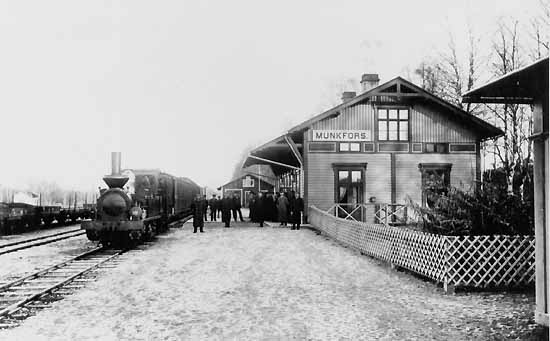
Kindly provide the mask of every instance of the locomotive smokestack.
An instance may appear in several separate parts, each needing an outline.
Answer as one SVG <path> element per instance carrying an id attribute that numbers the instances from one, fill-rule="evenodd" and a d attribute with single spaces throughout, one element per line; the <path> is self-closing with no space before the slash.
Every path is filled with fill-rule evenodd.
<path id="1" fill-rule="evenodd" d="M 112 171 L 111 175 L 120 175 L 121 169 L 121 152 L 112 152 Z"/>
<path id="2" fill-rule="evenodd" d="M 106 175 L 103 179 L 107 185 L 111 188 L 123 188 L 123 187 L 129 179 L 129 178 L 121 175 L 121 152 L 112 152 L 112 171 L 111 175 Z"/>

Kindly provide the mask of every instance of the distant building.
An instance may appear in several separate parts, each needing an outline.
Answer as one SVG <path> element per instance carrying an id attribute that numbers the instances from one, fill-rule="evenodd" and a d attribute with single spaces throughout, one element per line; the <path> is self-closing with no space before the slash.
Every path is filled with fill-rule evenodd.
<path id="1" fill-rule="evenodd" d="M 16 203 L 22 203 L 35 206 L 39 205 L 39 195 L 31 192 L 15 192 L 13 196 L 13 202 Z"/>
<path id="2" fill-rule="evenodd" d="M 232 196 L 236 194 L 240 198 L 242 207 L 248 207 L 251 193 L 257 194 L 259 192 L 265 193 L 274 191 L 274 185 L 263 178 L 261 180 L 258 176 L 250 174 L 245 174 L 235 179 L 234 179 L 218 188 L 224 195 L 228 195 Z"/>

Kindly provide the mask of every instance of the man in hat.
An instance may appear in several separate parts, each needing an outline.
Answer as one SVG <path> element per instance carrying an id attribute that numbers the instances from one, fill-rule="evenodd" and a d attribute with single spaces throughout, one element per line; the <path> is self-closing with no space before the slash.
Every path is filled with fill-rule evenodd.
<path id="1" fill-rule="evenodd" d="M 231 211 L 233 204 L 232 199 L 228 196 L 229 195 L 224 193 L 224 196 L 222 200 L 221 206 L 222 216 L 222 220 L 225 224 L 225 227 L 228 228 L 230 227 L 231 215 Z"/>
<path id="2" fill-rule="evenodd" d="M 200 194 L 197 194 L 190 207 L 193 215 L 193 224 L 194 232 L 192 233 L 197 233 L 197 229 L 200 228 L 200 232 L 203 233 L 204 222 L 203 217 L 204 211 L 204 207 L 205 205 L 203 200 L 202 199 Z"/>
<path id="3" fill-rule="evenodd" d="M 213 194 L 211 199 L 209 200 L 210 212 L 210 217 L 211 221 L 216 221 L 216 217 L 218 205 L 217 199 L 215 194 Z"/>
<path id="4" fill-rule="evenodd" d="M 244 221 L 242 215 L 241 209 L 242 205 L 241 206 L 241 201 L 240 197 L 236 194 L 234 194 L 232 200 L 233 205 L 232 206 L 232 211 L 234 220 L 237 221 L 237 212 L 241 222 L 243 222 Z"/>

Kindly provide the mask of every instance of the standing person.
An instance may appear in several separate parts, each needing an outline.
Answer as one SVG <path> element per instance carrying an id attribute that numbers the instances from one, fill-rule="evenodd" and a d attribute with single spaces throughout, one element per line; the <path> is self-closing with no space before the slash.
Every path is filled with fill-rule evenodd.
<path id="1" fill-rule="evenodd" d="M 258 191 L 258 195 L 255 201 L 254 212 L 255 210 L 255 217 L 258 222 L 259 222 L 259 227 L 263 227 L 263 225 L 265 218 L 265 205 L 266 201 L 262 193 Z"/>
<path id="2" fill-rule="evenodd" d="M 204 221 L 203 219 L 204 215 L 204 202 L 202 199 L 200 194 L 197 194 L 191 205 L 191 209 L 193 216 L 193 224 L 194 232 L 192 233 L 197 233 L 197 228 L 200 228 L 200 232 L 203 233 Z"/>
<path id="3" fill-rule="evenodd" d="M 272 193 L 269 195 L 269 199 L 267 203 L 267 208 L 270 220 L 275 221 L 279 220 L 277 218 L 278 213 L 277 212 L 276 200 Z"/>
<path id="4" fill-rule="evenodd" d="M 241 209 L 242 207 L 241 202 L 241 198 L 235 194 L 234 193 L 233 200 L 233 217 L 236 222 L 237 220 L 237 212 L 238 214 L 241 222 L 243 222 L 244 221 L 242 215 Z"/>
<path id="5" fill-rule="evenodd" d="M 280 226 L 287 226 L 288 216 L 288 210 L 289 202 L 286 196 L 282 193 L 281 194 L 277 201 L 278 219 L 280 223 Z"/>
<path id="6" fill-rule="evenodd" d="M 304 210 L 304 202 L 299 193 L 296 193 L 296 197 L 292 200 L 291 205 L 291 214 L 292 230 L 296 229 L 300 231 L 300 226 L 302 218 L 301 215 Z"/>
<path id="7" fill-rule="evenodd" d="M 204 194 L 202 200 L 204 205 L 203 209 L 203 213 L 204 221 L 207 221 L 207 217 L 208 203 L 207 196 L 205 195 Z"/>
<path id="8" fill-rule="evenodd" d="M 232 202 L 231 198 L 229 198 L 227 194 L 224 194 L 221 205 L 222 215 L 222 220 L 225 224 L 225 227 L 228 228 L 230 227 L 231 216 Z"/>
<path id="9" fill-rule="evenodd" d="M 216 210 L 217 218 L 220 218 L 220 216 L 222 209 L 222 199 L 220 195 L 217 196 L 216 206 Z"/>
<path id="10" fill-rule="evenodd" d="M 249 201 L 248 206 L 249 204 L 249 218 L 251 222 L 256 222 L 256 216 L 255 212 L 256 200 L 257 200 L 256 196 L 254 192 L 251 192 L 250 194 Z"/>
<path id="11" fill-rule="evenodd" d="M 210 210 L 210 217 L 211 221 L 216 221 L 217 208 L 218 204 L 217 201 L 216 196 L 214 193 L 209 201 Z"/>

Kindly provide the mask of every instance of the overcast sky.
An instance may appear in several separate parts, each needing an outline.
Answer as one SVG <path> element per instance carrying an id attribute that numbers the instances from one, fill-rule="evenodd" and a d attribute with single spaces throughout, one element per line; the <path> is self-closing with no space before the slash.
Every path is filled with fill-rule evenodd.
<path id="1" fill-rule="evenodd" d="M 2 161 L 0 185 L 17 186 L 40 180 L 56 181 L 65 188 L 94 189 L 110 169 L 110 151 L 121 149 L 124 168 L 159 168 L 174 175 L 190 177 L 200 184 L 215 187 L 228 181 L 244 147 L 263 143 L 317 113 L 340 94 L 330 93 L 334 84 L 349 78 L 360 78 L 361 73 L 379 73 L 382 82 L 414 68 L 423 57 L 446 46 L 449 28 L 462 40 L 468 21 L 487 38 L 491 36 L 498 16 L 530 17 L 536 8 L 536 1 L 318 1 L 239 1 L 97 1 L 0 0 L 0 102 Z"/>

